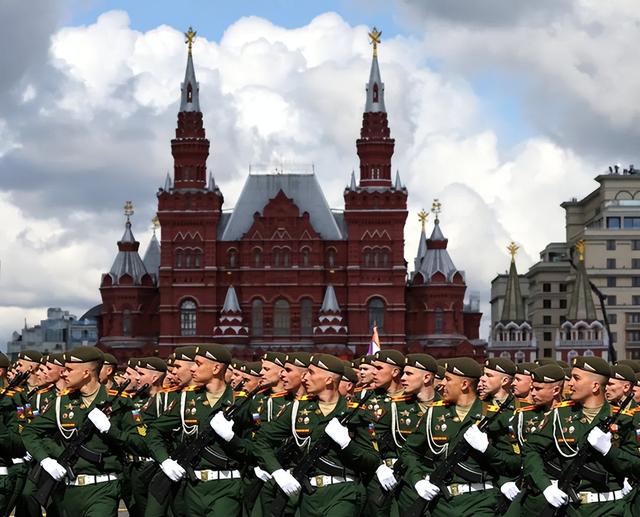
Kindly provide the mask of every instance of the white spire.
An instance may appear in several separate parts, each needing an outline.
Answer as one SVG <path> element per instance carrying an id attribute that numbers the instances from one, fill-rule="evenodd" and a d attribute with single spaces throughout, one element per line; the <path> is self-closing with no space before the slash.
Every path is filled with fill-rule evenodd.
<path id="1" fill-rule="evenodd" d="M 351 178 L 350 183 L 350 189 L 351 191 L 355 191 L 356 189 L 356 185 L 355 172 L 352 170 Z"/>
<path id="2" fill-rule="evenodd" d="M 181 86 L 181 99 L 180 112 L 200 112 L 199 99 L 199 85 L 196 80 L 191 51 L 189 51 L 184 81 Z"/>
<path id="3" fill-rule="evenodd" d="M 403 187 L 401 183 L 399 172 L 399 170 L 397 170 L 396 173 L 394 189 L 397 190 L 402 190 Z"/>
<path id="4" fill-rule="evenodd" d="M 212 192 L 216 190 L 217 187 L 216 186 L 213 174 L 210 170 L 209 173 L 209 180 L 207 189 Z"/>
<path id="5" fill-rule="evenodd" d="M 170 174 L 167 171 L 167 173 L 164 185 L 164 191 L 170 191 L 172 186 L 172 183 Z"/>
<path id="6" fill-rule="evenodd" d="M 372 59 L 369 82 L 366 86 L 366 102 L 364 111 L 367 113 L 372 112 L 386 112 L 384 101 L 384 84 L 381 80 L 380 72 L 377 57 L 375 54 Z"/>
<path id="7" fill-rule="evenodd" d="M 241 310 L 235 290 L 233 286 L 229 286 L 225 298 L 224 304 L 221 313 L 236 313 L 241 312 Z"/>
<path id="8" fill-rule="evenodd" d="M 329 284 L 326 289 L 325 294 L 323 301 L 320 311 L 321 313 L 326 312 L 340 312 L 340 308 L 337 300 L 333 286 Z"/>

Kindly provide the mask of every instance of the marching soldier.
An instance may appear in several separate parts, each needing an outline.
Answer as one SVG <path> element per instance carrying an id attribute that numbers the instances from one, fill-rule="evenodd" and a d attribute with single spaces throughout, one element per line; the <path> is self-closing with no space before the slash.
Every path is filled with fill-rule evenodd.
<path id="1" fill-rule="evenodd" d="M 104 359 L 103 365 L 100 372 L 100 376 L 99 381 L 103 384 L 109 389 L 113 389 L 115 384 L 114 377 L 118 366 L 117 359 L 111 354 L 107 353 L 103 353 Z"/>
<path id="2" fill-rule="evenodd" d="M 12 458 L 17 456 L 22 448 L 21 442 L 19 438 L 18 425 L 15 406 L 12 398 L 16 392 L 7 390 L 7 386 L 6 375 L 11 363 L 5 354 L 0 353 L 0 380 L 3 386 L 0 392 L 0 510 L 0 515 L 7 515 L 11 509 L 11 502 L 15 487 L 16 476 L 9 476 L 9 470 L 13 465 Z"/>
<path id="3" fill-rule="evenodd" d="M 375 356 L 372 355 L 368 355 L 363 357 L 362 357 L 358 366 L 358 376 L 359 382 L 356 388 L 356 392 L 361 392 L 365 387 L 370 385 L 373 379 L 375 368 L 372 363 Z"/>
<path id="4" fill-rule="evenodd" d="M 415 488 L 418 495 L 427 501 L 438 499 L 429 506 L 432 516 L 470 515 L 493 516 L 498 498 L 497 486 L 501 476 L 516 474 L 509 471 L 504 451 L 511 448 L 510 440 L 499 426 L 490 426 L 486 432 L 481 431 L 475 424 L 488 414 L 497 411 L 497 407 L 481 401 L 477 393 L 477 382 L 483 374 L 482 367 L 471 358 L 448 359 L 443 386 L 443 399 L 432 403 L 420 426 L 408 437 L 401 456 L 407 467 L 405 481 Z M 455 466 L 445 487 L 439 487 L 430 482 L 430 475 L 461 440 L 465 440 L 472 448 L 470 455 Z M 449 501 L 439 496 L 441 489 L 447 489 L 452 497 Z"/>
<path id="5" fill-rule="evenodd" d="M 130 407 L 127 399 L 123 396 L 113 402 L 113 411 L 110 417 L 100 410 L 99 406 L 115 394 L 99 383 L 99 372 L 102 365 L 102 353 L 95 347 L 81 347 L 64 355 L 65 367 L 63 374 L 67 387 L 55 400 L 53 404 L 23 429 L 22 438 L 27 449 L 45 472 L 64 485 L 53 494 L 53 505 L 61 515 L 116 515 L 119 498 L 119 479 L 122 469 L 119 453 L 135 430 L 127 427 L 122 414 Z M 75 479 L 68 479 L 66 468 L 56 460 L 76 434 L 87 418 L 97 430 L 84 444 L 83 452 L 74 466 Z"/>
<path id="6" fill-rule="evenodd" d="M 358 375 L 351 365 L 349 361 L 344 361 L 344 371 L 343 376 L 340 382 L 339 389 L 340 395 L 344 397 L 349 401 L 350 401 L 354 398 L 356 386 L 358 382 Z"/>
<path id="7" fill-rule="evenodd" d="M 608 403 L 614 406 L 616 406 L 631 393 L 636 382 L 635 374 L 631 367 L 619 363 L 611 367 L 611 375 L 605 389 L 605 397 Z M 632 401 L 632 405 L 627 409 L 635 407 L 635 405 Z"/>
<path id="8" fill-rule="evenodd" d="M 534 363 L 519 363 L 515 365 L 516 371 L 513 381 L 511 391 L 514 397 L 524 402 L 530 402 L 530 393 L 532 381 L 532 371 L 539 367 Z"/>
<path id="9" fill-rule="evenodd" d="M 542 494 L 548 505 L 557 508 L 566 508 L 567 515 L 618 516 L 623 514 L 624 504 L 623 484 L 625 475 L 623 466 L 609 460 L 616 454 L 609 455 L 612 435 L 615 447 L 621 448 L 621 453 L 635 453 L 632 420 L 631 416 L 624 416 L 605 433 L 595 427 L 612 414 L 612 409 L 605 399 L 605 388 L 612 369 L 603 359 L 596 357 L 577 357 L 573 361 L 569 386 L 572 399 L 558 403 L 538 427 L 537 431 L 528 437 L 524 458 L 524 467 L 527 477 L 532 484 L 532 489 Z M 556 481 L 578 452 L 579 446 L 588 446 L 581 441 L 586 435 L 592 447 L 603 453 L 590 456 L 574 487 L 579 498 L 579 502 L 569 501 L 569 495 L 558 487 Z M 538 515 L 541 509 L 539 504 L 534 507 L 536 498 L 528 498 L 523 504 L 523 515 Z"/>

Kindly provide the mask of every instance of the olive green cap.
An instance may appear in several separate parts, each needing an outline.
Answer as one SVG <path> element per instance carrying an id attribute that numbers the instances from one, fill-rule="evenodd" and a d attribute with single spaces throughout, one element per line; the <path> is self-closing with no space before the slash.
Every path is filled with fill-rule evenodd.
<path id="1" fill-rule="evenodd" d="M 497 372 L 503 374 L 510 376 L 514 376 L 516 372 L 516 365 L 510 359 L 501 357 L 493 357 L 487 359 L 484 363 L 484 367 Z"/>
<path id="2" fill-rule="evenodd" d="M 103 353 L 104 361 L 103 359 L 103 364 L 108 364 L 117 367 L 118 363 L 118 362 L 114 355 L 113 355 L 109 353 Z"/>
<path id="3" fill-rule="evenodd" d="M 479 379 L 483 374 L 483 369 L 481 365 L 473 359 L 468 357 L 461 357 L 457 358 L 448 359 L 446 365 L 446 371 L 455 375 L 477 379 Z"/>
<path id="4" fill-rule="evenodd" d="M 372 365 L 372 364 L 375 359 L 375 355 L 366 355 L 361 358 L 359 366 L 366 364 Z"/>
<path id="5" fill-rule="evenodd" d="M 630 382 L 635 385 L 636 379 L 636 375 L 632 368 L 625 364 L 619 364 L 619 363 L 611 367 L 611 371 L 612 373 L 611 378 Z"/>
<path id="6" fill-rule="evenodd" d="M 310 364 L 325 370 L 342 376 L 344 372 L 344 366 L 343 362 L 339 359 L 333 356 L 328 354 L 321 353 L 319 354 L 315 354 L 311 357 Z"/>
<path id="7" fill-rule="evenodd" d="M 65 361 L 64 357 L 64 353 L 51 353 L 46 356 L 46 362 L 49 363 L 59 366 L 64 366 Z"/>
<path id="8" fill-rule="evenodd" d="M 103 359 L 103 355 L 102 351 L 95 347 L 87 346 L 82 346 L 72 350 L 72 351 L 64 353 L 64 359 L 65 363 L 82 363 L 96 361 L 102 363 Z"/>
<path id="9" fill-rule="evenodd" d="M 140 360 L 141 359 L 137 358 L 131 357 L 133 358 L 128 359 L 126 367 L 134 369 L 138 366 L 139 366 Z"/>
<path id="10" fill-rule="evenodd" d="M 306 368 L 310 365 L 311 354 L 307 352 L 290 352 L 285 357 L 285 362 L 297 367 Z"/>
<path id="11" fill-rule="evenodd" d="M 539 367 L 533 370 L 532 375 L 532 382 L 551 383 L 565 380 L 565 372 L 563 368 L 556 364 L 547 364 Z"/>
<path id="12" fill-rule="evenodd" d="M 204 344 L 196 346 L 196 355 L 203 357 L 207 359 L 222 363 L 227 365 L 231 363 L 232 359 L 231 353 L 228 348 L 223 345 L 217 344 Z"/>
<path id="13" fill-rule="evenodd" d="M 443 380 L 445 376 L 446 370 L 444 366 L 440 365 L 438 365 L 437 370 L 437 372 L 435 376 L 437 380 Z"/>
<path id="14" fill-rule="evenodd" d="M 383 350 L 376 352 L 373 360 L 381 362 L 402 368 L 405 363 L 405 356 L 400 352 L 396 350 L 391 349 L 387 350 Z"/>
<path id="15" fill-rule="evenodd" d="M 342 379 L 344 381 L 350 382 L 354 384 L 358 383 L 358 379 L 356 371 L 350 366 L 350 361 L 344 361 L 344 371 Z"/>
<path id="16" fill-rule="evenodd" d="M 636 385 L 640 386 L 640 372 L 638 373 L 636 373 Z"/>
<path id="17" fill-rule="evenodd" d="M 586 357 L 575 357 L 572 362 L 572 367 L 580 369 L 587 372 L 593 373 L 607 377 L 607 378 L 611 376 L 611 367 L 605 360 L 599 357 L 591 356 Z"/>
<path id="18" fill-rule="evenodd" d="M 42 353 L 32 350 L 26 350 L 18 353 L 18 359 L 22 359 L 28 361 L 40 363 L 42 357 Z M 88 348 L 94 348 L 92 347 L 85 347 Z"/>
<path id="19" fill-rule="evenodd" d="M 526 362 L 522 363 L 516 363 L 516 374 L 531 376 L 534 369 L 538 369 L 540 365 L 530 362 Z"/>
<path id="20" fill-rule="evenodd" d="M 263 361 L 268 361 L 273 363 L 278 366 L 283 367 L 286 360 L 286 354 L 281 352 L 270 352 L 265 353 L 262 358 Z"/>
<path id="21" fill-rule="evenodd" d="M 568 362 L 561 360 L 556 360 L 556 364 L 557 364 L 564 369 L 567 368 L 571 368 L 570 364 Z"/>
<path id="22" fill-rule="evenodd" d="M 246 363 L 242 360 L 238 359 L 232 359 L 231 365 L 232 367 L 233 368 L 241 371 L 242 370 L 242 366 Z"/>
<path id="23" fill-rule="evenodd" d="M 9 368 L 10 364 L 10 360 L 9 360 L 8 356 L 3 353 L 0 352 L 0 368 Z"/>
<path id="24" fill-rule="evenodd" d="M 139 359 L 138 368 L 142 368 L 160 372 L 167 372 L 167 365 L 165 361 L 158 357 L 153 356 L 151 357 L 144 357 Z"/>
<path id="25" fill-rule="evenodd" d="M 640 371 L 640 362 L 630 359 L 623 359 L 616 362 L 616 365 L 625 365 L 631 368 L 634 372 L 635 373 L 639 373 Z"/>
<path id="26" fill-rule="evenodd" d="M 254 361 L 252 362 L 247 362 L 242 365 L 241 370 L 242 372 L 255 377 L 261 377 L 262 361 Z"/>
<path id="27" fill-rule="evenodd" d="M 405 365 L 413 367 L 430 372 L 437 374 L 438 370 L 438 365 L 434 357 L 428 354 L 419 353 L 407 354 L 405 360 Z"/>
<path id="28" fill-rule="evenodd" d="M 169 354 L 166 360 L 167 367 L 168 366 L 172 366 L 175 364 L 176 354 L 174 353 L 170 353 L 172 354 Z"/>
<path id="29" fill-rule="evenodd" d="M 178 347 L 174 350 L 175 360 L 190 361 L 194 361 L 196 354 L 196 346 L 190 345 Z"/>
<path id="30" fill-rule="evenodd" d="M 350 362 L 350 367 L 355 369 L 359 368 L 360 365 L 362 361 L 363 357 L 359 357 L 352 359 Z"/>
<path id="31" fill-rule="evenodd" d="M 535 360 L 535 363 L 540 366 L 543 366 L 549 364 L 559 364 L 554 359 L 550 358 L 539 358 Z"/>

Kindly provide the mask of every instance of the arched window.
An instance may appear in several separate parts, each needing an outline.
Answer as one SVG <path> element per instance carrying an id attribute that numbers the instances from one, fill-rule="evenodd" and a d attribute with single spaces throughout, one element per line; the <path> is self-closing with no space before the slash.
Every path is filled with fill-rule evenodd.
<path id="1" fill-rule="evenodd" d="M 312 311 L 312 300 L 309 298 L 303 298 L 300 302 L 300 331 L 302 335 L 308 335 L 312 334 L 312 322 L 313 318 Z"/>
<path id="2" fill-rule="evenodd" d="M 238 258 L 237 256 L 237 252 L 235 249 L 231 249 L 228 253 L 228 264 L 230 268 L 234 268 L 237 267 L 237 262 Z"/>
<path id="3" fill-rule="evenodd" d="M 444 325 L 444 314 L 442 309 L 440 308 L 436 308 L 435 311 L 434 332 L 438 334 L 439 334 L 443 333 Z"/>
<path id="4" fill-rule="evenodd" d="M 506 351 L 502 351 L 500 355 L 501 358 L 511 359 L 511 355 L 510 352 Z"/>
<path id="5" fill-rule="evenodd" d="M 272 255 L 273 253 L 273 267 L 280 267 L 282 262 L 281 252 L 280 248 L 273 248 Z"/>
<path id="6" fill-rule="evenodd" d="M 369 268 L 371 260 L 371 255 L 369 250 L 366 250 L 364 253 L 364 266 Z"/>
<path id="7" fill-rule="evenodd" d="M 262 336 L 263 332 L 263 301 L 260 299 L 254 299 L 252 303 L 251 314 L 251 323 L 252 335 L 257 336 Z"/>
<path id="8" fill-rule="evenodd" d="M 193 91 L 191 83 L 189 83 L 187 87 L 187 102 L 190 103 L 192 102 Z"/>
<path id="9" fill-rule="evenodd" d="M 176 249 L 176 268 L 182 268 L 183 264 L 183 253 L 182 249 L 178 249 L 177 251 Z"/>
<path id="10" fill-rule="evenodd" d="M 304 267 L 308 267 L 309 265 L 309 249 L 307 248 L 303 248 L 302 251 L 301 255 L 302 257 L 302 266 Z"/>
<path id="11" fill-rule="evenodd" d="M 185 264 L 184 262 L 185 268 L 190 268 L 192 265 L 192 257 L 191 250 L 186 250 L 184 258 L 185 258 Z"/>
<path id="12" fill-rule="evenodd" d="M 281 336 L 290 334 L 290 310 L 289 303 L 283 299 L 276 300 L 274 307 L 274 335 Z"/>
<path id="13" fill-rule="evenodd" d="M 282 263 L 283 267 L 289 267 L 290 263 L 290 258 L 289 249 L 286 248 L 282 250 Z"/>
<path id="14" fill-rule="evenodd" d="M 524 352 L 520 351 L 517 351 L 515 354 L 515 363 L 519 364 L 524 362 L 525 356 Z"/>
<path id="15" fill-rule="evenodd" d="M 577 351 L 573 350 L 572 350 L 567 353 L 568 361 L 571 364 L 574 358 L 578 356 L 579 355 Z"/>
<path id="16" fill-rule="evenodd" d="M 368 304 L 368 311 L 369 327 L 371 331 L 376 325 L 379 333 L 382 333 L 384 329 L 385 308 L 383 300 L 379 298 L 372 298 Z"/>
<path id="17" fill-rule="evenodd" d="M 202 263 L 202 251 L 199 249 L 195 249 L 194 254 L 194 267 L 198 267 L 197 268 L 201 267 Z"/>
<path id="18" fill-rule="evenodd" d="M 180 306 L 180 314 L 181 336 L 191 336 L 196 335 L 197 308 L 195 302 L 191 300 L 184 300 Z"/>
<path id="19" fill-rule="evenodd" d="M 260 267 L 262 263 L 262 253 L 260 249 L 256 247 L 253 251 L 253 258 L 254 266 L 256 267 Z"/>
<path id="20" fill-rule="evenodd" d="M 336 263 L 336 253 L 335 249 L 332 248 L 328 250 L 327 257 L 327 263 L 329 267 L 334 267 Z"/>
<path id="21" fill-rule="evenodd" d="M 389 254 L 386 250 L 382 252 L 382 267 L 388 267 L 389 263 Z"/>
<path id="22" fill-rule="evenodd" d="M 379 88 L 377 83 L 374 83 L 372 95 L 372 98 L 373 102 L 379 102 Z"/>
<path id="23" fill-rule="evenodd" d="M 131 336 L 131 311 L 128 309 L 124 309 L 122 315 L 122 335 L 125 336 Z"/>

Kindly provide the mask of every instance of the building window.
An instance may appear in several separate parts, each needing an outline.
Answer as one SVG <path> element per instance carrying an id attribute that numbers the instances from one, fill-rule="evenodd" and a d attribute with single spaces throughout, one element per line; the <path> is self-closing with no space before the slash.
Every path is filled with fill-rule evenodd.
<path id="1" fill-rule="evenodd" d="M 228 253 L 228 266 L 231 268 L 236 268 L 238 259 L 237 256 L 237 252 L 235 249 L 231 249 Z"/>
<path id="2" fill-rule="evenodd" d="M 640 331 L 627 331 L 627 342 L 631 342 L 635 344 L 639 343 L 640 341 Z"/>
<path id="3" fill-rule="evenodd" d="M 612 239 L 608 239 L 607 241 L 606 248 L 607 250 L 611 251 L 616 250 L 616 241 Z"/>
<path id="4" fill-rule="evenodd" d="M 636 324 L 640 323 L 640 313 L 634 312 L 636 313 L 627 313 L 626 315 L 627 323 Z M 609 316 L 610 322 L 611 320 L 611 316 Z"/>
<path id="5" fill-rule="evenodd" d="M 260 267 L 262 263 L 262 253 L 260 249 L 256 247 L 253 251 L 253 259 L 254 267 Z"/>
<path id="6" fill-rule="evenodd" d="M 562 292 L 566 292 L 567 290 L 567 284 L 565 283 L 560 283 L 559 286 L 559 291 Z"/>
<path id="7" fill-rule="evenodd" d="M 289 250 L 285 248 L 282 252 L 282 263 L 283 267 L 289 267 L 290 263 L 290 257 Z"/>
<path id="8" fill-rule="evenodd" d="M 624 217 L 623 224 L 624 222 L 624 228 L 629 229 L 640 229 L 640 217 Z"/>
<path id="9" fill-rule="evenodd" d="M 443 311 L 441 308 L 437 308 L 436 310 L 435 308 L 435 330 L 434 328 L 435 333 L 440 334 L 443 332 L 444 324 L 444 318 Z"/>
<path id="10" fill-rule="evenodd" d="M 552 318 L 550 315 L 547 315 L 543 316 L 543 324 L 546 325 L 551 325 L 552 323 Z"/>
<path id="11" fill-rule="evenodd" d="M 608 320 L 610 324 L 616 324 L 617 322 L 617 314 L 608 314 Z"/>
<path id="12" fill-rule="evenodd" d="M 549 283 L 543 283 L 543 292 L 551 292 L 551 284 Z"/>
<path id="13" fill-rule="evenodd" d="M 607 217 L 607 228 L 610 229 L 620 229 L 621 225 L 621 218 L 619 217 Z"/>
<path id="14" fill-rule="evenodd" d="M 552 351 L 550 348 L 547 348 L 543 349 L 543 357 L 548 357 L 549 359 L 552 355 Z"/>
<path id="15" fill-rule="evenodd" d="M 280 267 L 282 262 L 282 259 L 281 252 L 280 248 L 274 248 L 272 252 L 273 256 L 273 266 L 276 267 Z"/>
<path id="16" fill-rule="evenodd" d="M 606 261 L 606 268 L 609 269 L 616 269 L 616 259 L 614 258 L 607 258 Z"/>
<path id="17" fill-rule="evenodd" d="M 632 305 L 640 305 L 640 296 L 638 295 L 633 295 L 632 298 Z"/>
<path id="18" fill-rule="evenodd" d="M 302 335 L 308 335 L 312 334 L 312 323 L 313 319 L 312 310 L 312 300 L 309 298 L 303 298 L 300 303 L 300 331 Z"/>
<path id="19" fill-rule="evenodd" d="M 543 308 L 548 309 L 552 308 L 551 307 L 551 300 L 549 299 L 544 299 L 543 302 Z"/>
<path id="20" fill-rule="evenodd" d="M 192 336 L 196 335 L 196 305 L 194 301 L 190 300 L 184 300 L 180 306 L 180 318 L 181 336 Z"/>
<path id="21" fill-rule="evenodd" d="M 520 351 L 517 351 L 514 355 L 515 363 L 523 363 L 525 358 L 525 356 L 524 352 Z"/>
<path id="22" fill-rule="evenodd" d="M 612 306 L 618 305 L 617 304 L 617 296 L 613 295 L 609 295 L 608 297 L 607 295 L 607 305 Z"/>
<path id="23" fill-rule="evenodd" d="M 607 287 L 616 287 L 616 277 L 607 277 Z"/>
<path id="24" fill-rule="evenodd" d="M 175 262 L 176 268 L 182 268 L 183 262 L 183 252 L 181 249 L 177 249 L 179 250 L 176 250 L 176 258 Z"/>
<path id="25" fill-rule="evenodd" d="M 274 335 L 281 336 L 290 335 L 290 307 L 288 302 L 283 299 L 278 299 L 274 305 Z"/>
<path id="26" fill-rule="evenodd" d="M 632 268 L 635 269 L 640 269 L 640 259 L 638 258 L 633 258 L 632 261 Z"/>
<path id="27" fill-rule="evenodd" d="M 125 336 L 131 336 L 131 311 L 128 309 L 124 309 L 122 315 L 122 335 Z"/>
<path id="28" fill-rule="evenodd" d="M 368 304 L 368 312 L 369 326 L 370 332 L 376 325 L 379 333 L 382 333 L 384 328 L 385 308 L 384 303 L 382 299 L 376 297 L 371 299 Z"/>
<path id="29" fill-rule="evenodd" d="M 632 240 L 632 249 L 638 251 L 636 250 L 640 250 L 640 240 Z"/>
<path id="30" fill-rule="evenodd" d="M 566 316 L 562 315 L 559 318 L 559 323 L 561 324 L 567 321 L 567 320 Z"/>
<path id="31" fill-rule="evenodd" d="M 302 261 L 302 266 L 304 267 L 308 267 L 309 265 L 309 249 L 307 248 L 303 248 L 301 253 Z"/>
<path id="32" fill-rule="evenodd" d="M 640 276 L 633 276 L 632 279 L 632 287 L 640 287 Z"/>
<path id="33" fill-rule="evenodd" d="M 612 343 L 616 343 L 617 341 L 617 332 L 611 332 L 611 338 L 610 338 Z"/>
<path id="34" fill-rule="evenodd" d="M 251 312 L 251 330 L 253 336 L 262 336 L 263 332 L 263 301 L 260 299 L 255 299 L 252 301 Z"/>
<path id="35" fill-rule="evenodd" d="M 327 255 L 327 263 L 329 268 L 335 267 L 336 263 L 336 251 L 333 249 L 329 249 Z"/>
<path id="36" fill-rule="evenodd" d="M 547 342 L 551 342 L 552 338 L 552 333 L 550 332 L 544 332 L 543 335 L 543 341 Z"/>
<path id="37" fill-rule="evenodd" d="M 567 307 L 567 301 L 566 299 L 563 299 L 559 300 L 559 308 L 562 309 L 566 309 Z"/>
<path id="38" fill-rule="evenodd" d="M 363 262 L 365 267 L 369 267 L 371 263 L 371 254 L 369 250 L 365 250 L 363 256 L 364 257 Z"/>

